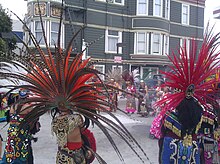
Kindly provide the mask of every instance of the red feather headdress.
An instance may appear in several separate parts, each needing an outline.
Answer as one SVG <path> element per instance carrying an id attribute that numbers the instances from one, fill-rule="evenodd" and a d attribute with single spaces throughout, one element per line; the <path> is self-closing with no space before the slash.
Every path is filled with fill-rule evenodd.
<path id="1" fill-rule="evenodd" d="M 178 104 L 187 96 L 191 97 L 192 96 L 196 98 L 202 105 L 206 105 L 207 99 L 212 99 L 211 95 L 213 95 L 213 84 L 217 84 L 217 79 L 215 78 L 207 82 L 207 78 L 208 78 L 216 73 L 218 57 L 219 57 L 219 52 L 217 52 L 217 48 L 219 45 L 218 41 L 219 37 L 219 34 L 213 35 L 209 32 L 206 31 L 206 34 L 203 41 L 198 53 L 198 46 L 196 40 L 192 40 L 189 53 L 187 51 L 186 44 L 183 49 L 182 46 L 177 54 L 171 53 L 173 54 L 167 56 L 172 63 L 169 67 L 171 71 L 165 72 L 161 72 L 166 76 L 167 80 L 164 85 L 176 90 L 173 94 L 167 94 L 162 100 L 158 101 L 155 105 L 162 108 L 162 114 L 165 114 L 167 111 L 175 109 Z"/>

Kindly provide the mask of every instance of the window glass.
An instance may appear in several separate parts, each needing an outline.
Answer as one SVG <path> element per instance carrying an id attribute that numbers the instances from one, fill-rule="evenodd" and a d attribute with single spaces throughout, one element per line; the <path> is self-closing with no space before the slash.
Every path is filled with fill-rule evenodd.
<path id="1" fill-rule="evenodd" d="M 147 13 L 147 5 L 146 0 L 138 0 L 138 5 L 137 3 L 138 7 L 137 11 L 138 9 L 138 12 L 136 13 L 146 15 Z"/>

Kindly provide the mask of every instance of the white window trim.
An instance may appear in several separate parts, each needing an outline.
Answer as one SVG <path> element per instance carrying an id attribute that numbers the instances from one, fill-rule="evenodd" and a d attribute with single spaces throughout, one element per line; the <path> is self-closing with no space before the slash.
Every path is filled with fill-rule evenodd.
<path id="1" fill-rule="evenodd" d="M 186 41 L 187 51 L 187 56 L 189 60 L 189 56 L 190 44 L 190 40 L 187 38 L 180 38 L 180 47 L 183 47 L 184 41 Z M 181 50 L 181 49 L 180 48 L 180 50 Z"/>
<path id="2" fill-rule="evenodd" d="M 163 47 L 164 45 L 164 50 L 163 55 L 165 55 L 169 54 L 169 35 L 164 35 L 164 43 Z M 168 38 L 167 42 L 168 46 L 167 44 L 167 50 L 165 49 L 166 45 L 165 47 L 165 42 L 166 36 Z"/>
<path id="3" fill-rule="evenodd" d="M 117 49 L 116 51 L 109 51 L 108 48 L 108 37 L 111 36 L 113 36 L 108 34 L 109 29 L 106 29 L 105 34 L 105 52 L 110 53 L 117 53 Z M 122 32 L 121 31 L 117 31 L 118 33 L 118 38 L 119 36 L 118 43 L 122 43 Z M 122 47 L 118 47 L 118 53 L 121 54 L 122 54 Z M 113 29 L 112 31 L 114 31 Z"/>
<path id="4" fill-rule="evenodd" d="M 48 28 L 47 21 L 43 21 L 44 25 L 44 27 L 46 38 L 49 38 L 48 35 Z M 36 25 L 36 22 L 40 22 L 40 20 L 36 20 L 35 22 L 34 20 L 34 24 L 33 29 L 35 38 L 37 39 L 36 36 L 36 28 L 35 29 Z M 38 43 L 40 44 L 38 45 L 45 46 L 45 44 Z M 42 34 L 42 39 L 40 40 L 44 40 L 44 38 Z M 41 32 L 39 31 L 37 31 L 37 32 Z M 41 27 L 41 22 L 40 25 Z M 43 29 L 42 32 L 43 34 Z M 47 40 L 48 43 L 48 39 Z M 33 42 L 32 43 L 33 45 Z"/>
<path id="5" fill-rule="evenodd" d="M 148 50 L 149 46 L 148 48 L 149 38 L 149 33 L 145 32 L 136 32 L 135 35 L 135 43 L 134 47 L 136 55 L 137 54 L 148 54 Z M 138 50 L 138 33 L 144 33 L 145 35 L 145 52 L 143 53 L 139 53 Z"/>
<path id="6" fill-rule="evenodd" d="M 124 5 L 124 0 L 120 0 L 123 2 L 119 3 L 114 0 L 96 0 L 94 1 L 105 2 L 110 4 L 123 5 Z"/>
<path id="7" fill-rule="evenodd" d="M 103 70 L 101 73 L 105 74 L 105 65 L 94 65 L 94 69 L 96 69 L 96 67 L 102 67 L 102 71 Z M 102 75 L 99 77 L 103 80 L 105 80 L 105 76 L 103 75 Z"/>
<path id="8" fill-rule="evenodd" d="M 185 25 L 189 25 L 190 19 L 189 21 L 190 17 L 190 5 L 184 4 L 182 4 L 182 8 L 181 17 L 181 23 Z M 183 9 L 184 5 L 186 7 L 188 7 L 188 12 L 187 15 L 188 13 L 187 18 L 187 23 L 183 23 Z"/>
<path id="9" fill-rule="evenodd" d="M 160 11 L 161 9 L 160 15 L 156 15 L 155 12 L 155 0 L 153 0 L 153 16 L 162 17 L 163 15 L 163 0 L 161 0 L 161 6 Z"/>
<path id="10" fill-rule="evenodd" d="M 124 5 L 124 0 L 120 0 L 123 2 L 119 3 L 118 3 L 114 0 L 114 4 L 120 5 Z"/>
<path id="11" fill-rule="evenodd" d="M 148 15 L 148 0 L 144 0 L 146 1 L 146 14 L 139 14 L 139 9 L 138 11 L 139 5 L 139 1 L 137 0 L 137 6 L 136 11 L 136 15 L 140 15 L 141 17 L 141 15 L 145 16 Z"/>
<path id="12" fill-rule="evenodd" d="M 51 21 L 49 23 L 49 29 L 50 27 L 49 34 L 49 41 L 48 39 L 50 47 L 54 47 L 54 43 L 51 39 L 51 35 L 52 29 L 51 31 L 52 27 L 52 23 L 58 23 L 59 25 L 59 22 Z M 64 48 L 64 25 L 62 22 L 61 29 L 61 35 L 60 38 L 61 36 L 60 41 L 61 48 Z M 55 41 L 56 46 L 57 44 L 57 42 Z"/>
<path id="13" fill-rule="evenodd" d="M 159 33 L 151 33 L 151 54 L 158 55 L 162 55 L 162 52 L 161 54 L 162 50 L 162 35 Z M 153 50 L 153 45 L 154 41 L 153 38 L 155 34 L 159 35 L 160 37 L 159 36 L 160 40 L 159 53 L 154 53 Z"/>
<path id="14" fill-rule="evenodd" d="M 170 20 L 170 0 L 165 0 L 165 19 Z M 166 11 L 167 7 L 166 9 L 167 5 L 168 4 L 167 19 L 166 16 Z"/>
<path id="15" fill-rule="evenodd" d="M 122 74 L 123 68 L 123 66 L 112 65 L 112 70 L 114 70 L 116 68 L 120 69 L 120 70 Z"/>

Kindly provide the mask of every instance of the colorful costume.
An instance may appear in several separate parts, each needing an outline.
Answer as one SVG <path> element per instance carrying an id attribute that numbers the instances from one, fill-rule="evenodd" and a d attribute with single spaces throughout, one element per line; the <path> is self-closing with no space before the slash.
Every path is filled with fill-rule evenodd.
<path id="1" fill-rule="evenodd" d="M 214 113 L 213 109 L 212 108 L 208 108 L 203 111 L 201 128 L 200 129 L 198 133 L 198 140 L 200 144 L 200 149 L 202 150 L 201 157 L 203 163 L 208 164 L 218 163 L 219 162 L 218 149 L 218 137 L 215 136 L 215 133 L 217 129 L 218 125 L 217 121 L 217 117 Z"/>
<path id="2" fill-rule="evenodd" d="M 127 97 L 126 103 L 126 107 L 125 111 L 128 113 L 133 113 L 137 110 L 136 109 L 135 97 L 129 94 L 126 94 L 126 99 Z M 132 84 L 131 86 L 127 86 L 126 91 L 132 94 L 135 94 L 136 92 L 136 90 L 134 86 Z"/>
<path id="3" fill-rule="evenodd" d="M 197 142 L 197 138 L 195 132 L 195 131 L 190 133 L 192 133 L 191 137 L 192 137 L 190 141 L 187 143 L 182 136 L 181 126 L 182 126 L 178 120 L 177 113 L 173 112 L 168 114 L 165 117 L 164 124 L 162 128 L 162 136 L 159 137 L 163 137 L 163 144 L 161 148 L 161 160 L 162 164 L 177 164 L 182 163 L 187 164 L 191 164 L 193 163 L 198 164 L 200 160 L 199 147 L 199 143 Z"/>
<path id="4" fill-rule="evenodd" d="M 125 111 L 128 113 L 134 113 L 136 111 L 136 107 L 135 98 L 136 90 L 135 81 L 137 81 L 137 77 L 139 76 L 138 71 L 137 69 L 136 69 L 131 72 L 130 72 L 127 70 L 126 70 L 122 73 L 122 77 L 126 83 L 126 93 L 127 91 L 126 96 L 126 106 Z"/>
<path id="5" fill-rule="evenodd" d="M 217 79 L 213 79 L 209 81 L 205 79 L 216 74 L 217 64 L 216 60 L 219 58 L 219 53 L 216 53 L 215 50 L 219 44 L 217 41 L 220 34 L 214 35 L 207 33 L 204 38 L 204 39 L 198 54 L 197 51 L 197 44 L 195 40 L 192 40 L 191 46 L 191 50 L 188 55 L 186 47 L 180 49 L 178 54 L 172 54 L 168 56 L 173 65 L 170 66 L 171 71 L 167 72 L 163 72 L 167 80 L 164 85 L 173 89 L 175 93 L 171 94 L 168 94 L 156 103 L 155 105 L 162 109 L 160 113 L 163 117 L 161 124 L 161 137 L 159 140 L 159 162 L 166 164 L 177 164 L 182 163 L 190 164 L 194 163 L 199 164 L 202 160 L 202 156 L 201 152 L 207 153 L 206 152 L 210 147 L 202 143 L 198 138 L 202 136 L 206 130 L 213 135 L 213 129 L 208 130 L 208 126 L 204 126 L 205 122 L 210 121 L 212 127 L 214 124 L 213 118 L 207 118 L 207 110 L 210 108 L 207 102 L 215 102 L 215 91 L 212 85 L 218 83 Z M 213 161 L 216 160 L 214 153 L 211 157 Z M 205 146 L 203 150 L 201 145 Z"/>
<path id="6" fill-rule="evenodd" d="M 83 123 L 82 121 L 82 117 L 81 116 L 76 114 L 71 114 L 73 115 L 68 115 L 64 117 L 60 118 L 58 117 L 53 119 L 52 124 L 52 129 L 53 133 L 55 133 L 57 137 L 58 149 L 56 161 L 57 164 L 69 164 L 67 163 L 76 164 L 84 164 L 86 163 L 85 154 L 82 148 L 82 142 L 72 143 L 67 142 L 67 135 L 76 128 L 79 127 L 81 127 Z"/>
<path id="7" fill-rule="evenodd" d="M 20 124 L 24 117 L 21 117 L 21 115 L 14 114 L 11 116 L 10 125 L 8 129 L 8 135 L 5 148 L 4 154 L 1 162 L 0 163 L 4 163 L 4 164 L 8 163 L 17 164 L 22 164 L 26 163 L 30 164 L 33 163 L 32 152 L 31 147 L 31 143 L 32 135 L 30 134 L 30 130 L 29 126 L 24 127 L 18 131 L 19 127 Z"/>

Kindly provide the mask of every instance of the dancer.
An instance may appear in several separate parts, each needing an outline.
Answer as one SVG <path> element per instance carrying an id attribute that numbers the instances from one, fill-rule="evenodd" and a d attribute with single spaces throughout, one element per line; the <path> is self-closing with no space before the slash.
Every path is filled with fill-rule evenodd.
<path id="1" fill-rule="evenodd" d="M 126 82 L 127 85 L 126 90 L 128 93 L 132 93 L 130 94 L 126 94 L 126 100 L 127 98 L 126 103 L 126 107 L 125 111 L 128 113 L 132 113 L 132 115 L 135 111 L 136 113 L 136 106 L 135 97 L 133 96 L 136 92 L 136 89 L 134 85 L 129 81 Z"/>
<path id="2" fill-rule="evenodd" d="M 82 116 L 76 113 L 70 113 L 71 111 L 64 112 L 60 112 L 58 116 L 56 116 L 59 110 L 55 108 L 55 112 L 53 116 L 52 125 L 52 131 L 56 134 L 57 138 L 58 150 L 56 159 L 56 163 L 59 164 L 59 163 L 84 164 L 89 160 L 92 155 L 92 153 L 88 150 L 83 149 L 83 140 L 81 134 L 84 124 L 83 125 L 83 120 Z"/>
<path id="3" fill-rule="evenodd" d="M 219 38 L 219 34 L 213 35 L 207 31 L 203 42 L 198 54 L 196 50 L 197 45 L 195 40 L 192 40 L 191 49 L 189 55 L 186 48 L 181 48 L 178 54 L 172 54 L 168 57 L 173 64 L 170 68 L 173 71 L 163 72 L 168 80 L 165 83 L 166 86 L 176 89 L 176 92 L 168 95 L 155 104 L 162 109 L 160 114 L 163 116 L 161 131 L 162 135 L 159 141 L 159 162 L 164 164 L 171 163 L 175 164 L 180 163 L 188 164 L 193 163 L 200 164 L 200 154 L 199 143 L 197 137 L 203 121 L 203 112 L 209 108 L 206 101 L 213 101 L 213 98 L 214 92 L 210 91 L 212 88 L 212 84 L 218 83 L 216 79 L 206 82 L 205 79 L 211 75 L 215 74 L 217 66 L 217 61 L 219 54 L 215 50 L 219 45 L 217 41 Z"/>
<path id="4" fill-rule="evenodd" d="M 19 94 L 10 94 L 9 98 L 8 99 L 8 105 L 10 108 L 10 113 L 9 111 L 10 117 L 10 124 L 8 130 L 6 144 L 4 154 L 1 163 L 7 164 L 8 163 L 17 164 L 21 164 L 25 163 L 32 164 L 33 162 L 33 155 L 32 151 L 31 140 L 33 139 L 32 134 L 34 134 L 39 131 L 38 127 L 36 132 L 35 126 L 37 121 L 35 121 L 20 128 L 19 126 L 24 119 L 24 118 L 31 109 L 31 106 L 24 105 L 23 107 L 22 102 L 22 101 L 27 98 L 28 94 L 25 92 L 21 90 L 20 92 L 19 90 Z M 19 104 L 14 105 L 17 100 Z"/>
<path id="5" fill-rule="evenodd" d="M 65 49 L 62 49 L 60 44 L 61 34 L 61 26 L 59 28 L 57 44 L 54 49 L 51 50 L 47 44 L 47 40 L 43 24 L 41 15 L 39 15 L 41 21 L 43 37 L 46 50 L 42 50 L 38 42 L 25 23 L 24 26 L 29 32 L 31 41 L 33 42 L 36 47 L 36 51 L 33 52 L 28 45 L 24 45 L 26 50 L 24 55 L 16 54 L 4 54 L 0 56 L 0 61 L 12 63 L 19 67 L 23 68 L 27 73 L 17 72 L 9 72 L 11 73 L 0 72 L 0 76 L 21 80 L 28 83 L 26 85 L 11 86 L 6 85 L 2 87 L 8 88 L 12 91 L 18 88 L 23 88 L 35 94 L 22 102 L 25 104 L 34 103 L 31 110 L 25 117 L 20 126 L 21 127 L 26 127 L 31 121 L 36 120 L 46 112 L 56 109 L 60 115 L 67 113 L 68 117 L 63 118 L 61 122 L 62 124 L 65 119 L 65 125 L 71 125 L 71 127 L 68 132 L 65 132 L 65 136 L 69 137 L 59 144 L 62 150 L 67 142 L 81 142 L 80 136 L 78 139 L 79 128 L 76 128 L 75 133 L 72 133 L 73 127 L 77 127 L 81 125 L 80 118 L 72 115 L 82 115 L 85 122 L 88 119 L 98 126 L 107 137 L 107 138 L 112 145 L 118 156 L 121 161 L 125 161 L 124 160 L 116 144 L 110 134 L 110 132 L 114 132 L 123 140 L 124 140 L 142 162 L 146 155 L 143 150 L 137 142 L 115 115 L 108 111 L 107 108 L 112 108 L 112 104 L 108 102 L 109 98 L 108 90 L 109 86 L 104 84 L 99 75 L 104 75 L 93 68 L 90 58 L 82 60 L 83 52 L 78 54 L 74 57 L 72 57 L 72 44 L 76 36 L 80 33 L 82 29 L 76 32 Z M 53 130 L 59 138 L 64 132 L 57 133 L 56 127 L 63 127 L 56 125 L 56 120 L 63 117 L 57 116 L 60 118 L 54 118 L 53 124 Z M 101 164 L 106 162 L 94 152 L 91 151 L 96 157 Z M 86 83 L 95 76 L 99 79 L 98 82 Z M 62 26 L 63 10 L 61 10 L 60 23 Z M 72 156 L 71 151 L 64 155 L 68 157 Z M 106 115 L 100 114 L 99 115 L 98 111 L 106 112 Z M 137 152 L 137 147 L 143 154 L 143 156 Z M 72 123 L 71 119 L 75 119 L 75 125 L 70 124 Z M 61 158 L 57 157 L 57 162 L 59 162 Z M 61 9 L 64 9 L 63 2 Z M 66 145 L 71 149 L 72 149 L 70 145 Z M 89 128 L 86 125 L 84 129 Z M 82 163 L 85 161 L 82 158 Z M 110 118 L 106 117 L 107 114 Z"/>
<path id="6" fill-rule="evenodd" d="M 135 70 L 131 72 L 130 72 L 127 70 L 122 73 L 122 77 L 124 80 L 126 84 L 126 105 L 125 112 L 128 113 L 132 113 L 132 115 L 135 111 L 136 113 L 136 107 L 135 96 L 134 96 L 136 93 L 136 87 L 134 82 L 136 77 L 140 75 L 137 72 L 137 70 Z"/>
<path id="7" fill-rule="evenodd" d="M 138 100 L 138 113 L 142 113 L 142 114 L 146 112 L 147 105 L 146 102 L 147 96 L 148 92 L 147 94 L 148 90 L 147 87 L 144 81 L 142 79 L 140 82 L 139 90 L 138 88 L 138 93 L 140 96 L 140 98 Z M 146 109 L 141 110 L 141 106 L 142 106 Z"/>
<path id="8" fill-rule="evenodd" d="M 107 74 L 107 80 L 106 78 L 107 84 L 108 85 L 112 86 L 114 87 L 109 89 L 110 98 L 110 102 L 114 105 L 112 110 L 113 110 L 115 113 L 118 107 L 118 97 L 119 91 L 117 89 L 119 89 L 121 84 L 122 84 L 123 78 L 122 80 L 121 73 L 120 69 L 116 68 L 116 69 L 109 70 Z M 114 89 L 115 87 L 116 89 Z"/>

